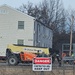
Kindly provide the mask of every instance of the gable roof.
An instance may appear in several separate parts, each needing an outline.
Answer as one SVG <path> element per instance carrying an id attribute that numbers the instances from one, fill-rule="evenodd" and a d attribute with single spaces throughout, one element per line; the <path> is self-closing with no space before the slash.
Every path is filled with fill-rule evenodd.
<path id="1" fill-rule="evenodd" d="M 8 4 L 3 4 L 5 5 L 1 5 L 0 7 L 6 7 L 15 11 L 19 13 L 29 17 L 33 19 L 35 19 L 35 18 L 31 16 L 20 11 L 15 8 L 12 7 L 7 5 Z"/>
<path id="2" fill-rule="evenodd" d="M 15 8 L 12 7 L 7 5 L 8 4 L 3 4 L 5 5 L 1 5 L 0 7 L 6 7 L 15 11 L 26 16 L 27 16 L 40 23 L 44 26 L 52 30 L 52 29 L 45 25 L 44 23 L 37 19 L 31 16 L 20 11 Z"/>

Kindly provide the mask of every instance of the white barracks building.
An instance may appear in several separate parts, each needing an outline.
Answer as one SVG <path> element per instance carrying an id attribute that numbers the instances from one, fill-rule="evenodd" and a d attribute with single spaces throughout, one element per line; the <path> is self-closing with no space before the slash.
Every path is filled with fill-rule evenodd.
<path id="1" fill-rule="evenodd" d="M 0 56 L 5 56 L 6 52 L 7 45 L 10 44 L 14 44 L 25 45 L 34 46 L 47 47 L 52 48 L 52 39 L 53 35 L 52 30 L 47 27 L 42 23 L 41 22 L 36 20 L 35 18 L 30 16 L 26 14 L 24 14 L 21 12 L 6 5 L 2 5 L 4 6 L 0 6 Z"/>

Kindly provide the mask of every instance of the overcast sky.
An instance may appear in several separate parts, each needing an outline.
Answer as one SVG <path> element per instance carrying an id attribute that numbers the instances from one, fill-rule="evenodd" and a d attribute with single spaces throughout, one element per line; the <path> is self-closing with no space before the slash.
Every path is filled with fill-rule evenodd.
<path id="1" fill-rule="evenodd" d="M 23 4 L 27 4 L 28 2 L 28 1 L 33 3 L 34 4 L 38 4 L 38 3 L 43 1 L 41 0 L 0 0 L 0 5 L 6 4 L 13 7 L 18 7 L 22 5 Z"/>
<path id="2" fill-rule="evenodd" d="M 71 8 L 75 10 L 75 0 L 62 0 L 65 8 L 67 9 Z"/>
<path id="3" fill-rule="evenodd" d="M 0 5 L 6 4 L 15 8 L 17 8 L 23 4 L 27 4 L 28 1 L 33 3 L 34 4 L 39 4 L 37 3 L 44 1 L 42 0 L 0 0 Z M 65 9 L 69 9 L 70 8 L 75 9 L 75 0 L 62 0 L 63 2 L 64 7 Z"/>

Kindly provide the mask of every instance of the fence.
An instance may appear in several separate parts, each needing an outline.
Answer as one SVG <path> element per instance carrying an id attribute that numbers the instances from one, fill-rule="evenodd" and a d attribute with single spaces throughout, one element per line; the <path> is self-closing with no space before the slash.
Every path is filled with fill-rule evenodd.
<path id="1" fill-rule="evenodd" d="M 41 74 L 41 72 L 36 72 L 32 71 L 32 66 L 30 65 L 22 65 L 14 66 L 0 65 L 0 75 L 75 75 L 74 70 L 75 72 L 75 68 L 73 64 L 70 64 L 72 65 L 65 63 L 67 64 L 62 64 L 61 68 L 60 66 L 59 68 L 58 63 L 59 62 L 55 61 L 52 68 L 52 71 L 44 72 Z"/>

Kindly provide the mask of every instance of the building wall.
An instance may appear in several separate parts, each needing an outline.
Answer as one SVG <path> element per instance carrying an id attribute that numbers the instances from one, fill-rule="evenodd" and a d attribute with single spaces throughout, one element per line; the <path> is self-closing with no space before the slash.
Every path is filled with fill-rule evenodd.
<path id="1" fill-rule="evenodd" d="M 17 44 L 17 42 L 20 38 L 20 40 L 24 40 L 24 45 L 37 46 L 43 47 L 47 47 L 52 48 L 52 36 L 53 38 L 52 30 L 47 27 L 46 28 L 43 24 L 42 26 L 42 23 L 38 22 L 35 20 L 33 19 L 36 19 L 26 14 L 24 14 L 10 7 L 6 6 L 1 6 L 0 9 L 0 56 L 5 56 L 6 50 L 8 44 Z M 24 29 L 18 29 L 18 21 L 24 21 Z"/>
<path id="2" fill-rule="evenodd" d="M 29 16 L 25 14 L 23 14 L 20 12 L 16 11 L 16 10 L 11 8 L 7 6 L 3 6 L 1 7 L 0 8 L 0 55 L 3 55 L 1 56 L 5 55 L 5 49 L 7 48 L 7 44 L 17 44 L 17 40 L 19 39 L 23 39 L 24 41 L 24 45 L 33 45 L 33 39 L 34 33 L 33 35 L 34 29 L 34 19 L 33 21 L 34 18 Z M 25 23 L 24 29 L 18 29 L 18 21 L 24 21 Z"/>
<path id="3" fill-rule="evenodd" d="M 38 22 L 36 22 L 35 27 L 35 44 L 36 46 L 47 47 L 52 48 L 52 42 L 53 38 L 52 40 L 53 36 L 52 30 Z"/>

